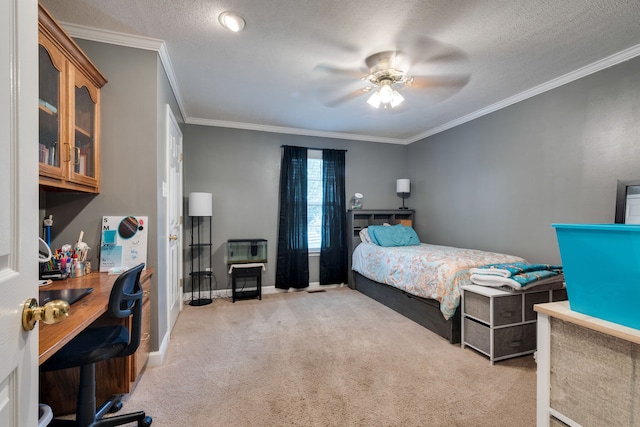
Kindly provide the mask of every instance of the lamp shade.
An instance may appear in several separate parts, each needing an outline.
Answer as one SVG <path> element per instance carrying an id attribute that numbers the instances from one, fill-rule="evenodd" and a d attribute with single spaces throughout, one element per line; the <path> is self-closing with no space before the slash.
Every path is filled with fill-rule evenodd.
<path id="1" fill-rule="evenodd" d="M 396 183 L 396 192 L 399 193 L 410 193 L 410 180 L 408 179 L 398 179 Z"/>
<path id="2" fill-rule="evenodd" d="M 189 216 L 212 216 L 212 193 L 197 192 L 193 192 L 189 194 L 188 212 Z"/>

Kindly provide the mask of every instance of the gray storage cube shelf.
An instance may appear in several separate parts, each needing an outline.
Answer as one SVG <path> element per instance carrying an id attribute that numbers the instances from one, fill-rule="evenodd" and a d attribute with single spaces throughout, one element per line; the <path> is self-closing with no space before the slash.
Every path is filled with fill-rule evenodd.
<path id="1" fill-rule="evenodd" d="M 474 285 L 466 285 L 461 287 L 462 293 L 462 320 L 461 343 L 462 347 L 468 346 L 489 357 L 492 365 L 495 361 L 534 353 L 536 349 L 536 314 L 533 308 L 534 304 L 563 300 L 567 298 L 566 289 L 542 290 L 534 288 L 524 291 L 516 291 L 512 292 L 490 287 Z"/>

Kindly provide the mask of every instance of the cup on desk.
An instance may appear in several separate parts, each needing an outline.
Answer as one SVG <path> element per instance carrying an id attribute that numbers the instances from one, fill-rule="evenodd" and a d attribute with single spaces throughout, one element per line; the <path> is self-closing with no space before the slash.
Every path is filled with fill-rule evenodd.
<path id="1" fill-rule="evenodd" d="M 71 274 L 72 277 L 81 277 L 85 275 L 85 271 L 84 262 L 76 260 L 72 265 Z"/>

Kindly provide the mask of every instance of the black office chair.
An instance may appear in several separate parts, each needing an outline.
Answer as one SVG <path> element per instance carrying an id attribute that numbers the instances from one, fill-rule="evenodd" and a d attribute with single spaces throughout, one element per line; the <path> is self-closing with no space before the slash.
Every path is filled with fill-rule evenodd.
<path id="1" fill-rule="evenodd" d="M 143 292 L 140 283 L 141 272 L 144 267 L 144 263 L 123 272 L 116 280 L 110 295 L 108 311 L 111 317 L 120 319 L 132 316 L 131 332 L 123 325 L 119 324 L 85 329 L 43 364 L 41 370 L 50 371 L 75 367 L 80 367 L 80 382 L 78 392 L 76 416 L 75 420 L 54 419 L 49 426 L 105 427 L 118 426 L 136 421 L 139 427 L 151 426 L 152 419 L 142 411 L 103 418 L 108 412 L 115 412 L 122 407 L 122 395 L 115 395 L 96 410 L 96 394 L 95 363 L 112 358 L 129 356 L 135 352 L 140 344 L 142 321 L 142 300 Z"/>

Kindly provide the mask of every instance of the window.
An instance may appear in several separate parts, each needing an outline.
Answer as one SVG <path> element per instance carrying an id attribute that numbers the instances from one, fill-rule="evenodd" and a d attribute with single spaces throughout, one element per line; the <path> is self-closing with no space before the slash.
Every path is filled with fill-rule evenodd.
<path id="1" fill-rule="evenodd" d="M 321 233 L 323 208 L 322 157 L 322 151 L 309 149 L 307 155 L 307 210 L 308 232 L 308 248 L 310 252 L 319 252 L 321 248 Z"/>

